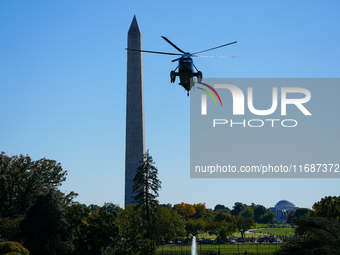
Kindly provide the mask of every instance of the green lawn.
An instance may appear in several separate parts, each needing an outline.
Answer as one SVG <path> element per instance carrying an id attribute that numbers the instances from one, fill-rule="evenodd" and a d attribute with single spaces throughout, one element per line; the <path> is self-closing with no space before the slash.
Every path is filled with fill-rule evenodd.
<path id="1" fill-rule="evenodd" d="M 249 230 L 252 232 L 265 234 L 269 234 L 268 233 L 276 236 L 276 235 L 293 236 L 295 235 L 295 229 L 293 228 L 269 228 L 267 229 L 255 229 Z"/>
<path id="2" fill-rule="evenodd" d="M 211 245 L 207 244 L 197 244 L 197 249 L 200 253 L 213 251 L 218 252 L 219 250 L 222 254 L 225 253 L 243 253 L 246 251 L 249 253 L 270 253 L 275 251 L 280 248 L 281 243 L 275 243 L 271 244 L 265 243 L 267 244 L 220 244 L 222 245 L 214 244 Z M 191 245 L 162 245 L 164 246 L 159 246 L 157 250 L 157 254 L 171 254 L 176 252 L 178 253 L 183 252 L 183 253 L 191 251 Z"/>
<path id="3" fill-rule="evenodd" d="M 261 236 L 261 234 L 269 234 L 267 233 L 277 236 L 277 235 L 290 236 L 294 236 L 295 234 L 295 229 L 293 228 L 263 228 L 263 227 L 267 227 L 267 224 L 255 224 L 255 228 L 248 230 L 252 233 L 245 233 L 244 236 L 245 238 L 250 237 L 256 237 L 254 238 Z M 215 239 L 218 237 L 215 235 L 210 235 L 207 233 L 203 233 L 205 234 L 199 234 L 196 239 Z M 241 237 L 241 233 L 240 232 L 236 232 L 231 235 L 232 236 L 237 237 Z M 262 228 L 264 229 L 256 229 L 258 228 Z M 258 233 L 259 234 L 254 234 L 254 233 Z M 192 236 L 189 237 L 192 238 Z"/>
<path id="4" fill-rule="evenodd" d="M 269 226 L 267 224 L 263 224 L 255 223 L 255 226 L 251 228 L 261 228 Z"/>

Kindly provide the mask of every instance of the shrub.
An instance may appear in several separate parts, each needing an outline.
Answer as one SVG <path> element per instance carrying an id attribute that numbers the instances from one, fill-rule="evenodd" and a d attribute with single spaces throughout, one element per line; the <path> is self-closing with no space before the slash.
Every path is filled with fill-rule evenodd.
<path id="1" fill-rule="evenodd" d="M 3 255 L 29 255 L 29 251 L 20 244 L 16 242 L 9 241 L 5 241 L 7 242 L 0 243 L 0 254 Z"/>

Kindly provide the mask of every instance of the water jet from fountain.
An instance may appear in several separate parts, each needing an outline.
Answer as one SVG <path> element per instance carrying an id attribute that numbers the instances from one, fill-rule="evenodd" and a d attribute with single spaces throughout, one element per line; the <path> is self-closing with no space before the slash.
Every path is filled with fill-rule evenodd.
<path id="1" fill-rule="evenodd" d="M 197 237 L 193 236 L 192 240 L 191 255 L 198 255 L 197 251 L 196 242 L 196 238 Z"/>

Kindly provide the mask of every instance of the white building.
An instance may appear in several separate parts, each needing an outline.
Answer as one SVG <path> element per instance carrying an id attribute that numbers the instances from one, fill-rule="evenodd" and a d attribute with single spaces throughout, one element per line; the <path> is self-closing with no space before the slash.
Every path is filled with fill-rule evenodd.
<path id="1" fill-rule="evenodd" d="M 275 220 L 280 221 L 282 220 L 285 221 L 287 220 L 287 217 L 290 211 L 295 211 L 298 209 L 291 201 L 287 200 L 280 200 L 275 206 L 275 207 L 270 208 L 271 212 L 273 212 L 275 215 Z"/>

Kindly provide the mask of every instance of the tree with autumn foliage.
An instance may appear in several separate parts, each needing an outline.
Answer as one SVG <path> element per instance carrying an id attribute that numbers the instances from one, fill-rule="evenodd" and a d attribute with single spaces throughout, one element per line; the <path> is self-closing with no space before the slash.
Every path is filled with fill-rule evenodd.
<path id="1" fill-rule="evenodd" d="M 181 204 L 177 204 L 173 206 L 172 210 L 176 211 L 179 215 L 183 216 L 186 222 L 185 224 L 185 228 L 187 233 L 187 238 L 189 238 L 189 234 L 192 234 L 194 237 L 205 230 L 206 222 L 205 218 L 210 213 L 211 210 L 207 209 L 205 203 L 191 204 L 186 203 L 182 202 Z"/>
<path id="2" fill-rule="evenodd" d="M 194 214 L 195 216 L 196 211 L 193 205 L 182 202 L 181 204 L 175 204 L 172 209 L 174 210 L 179 214 L 185 218 L 186 220 L 193 217 Z"/>
<path id="3" fill-rule="evenodd" d="M 177 213 L 181 215 L 186 219 L 202 219 L 206 216 L 207 212 L 207 209 L 205 203 L 203 203 L 193 204 L 193 205 L 182 202 L 183 203 L 174 205 L 172 209 L 176 211 Z"/>

